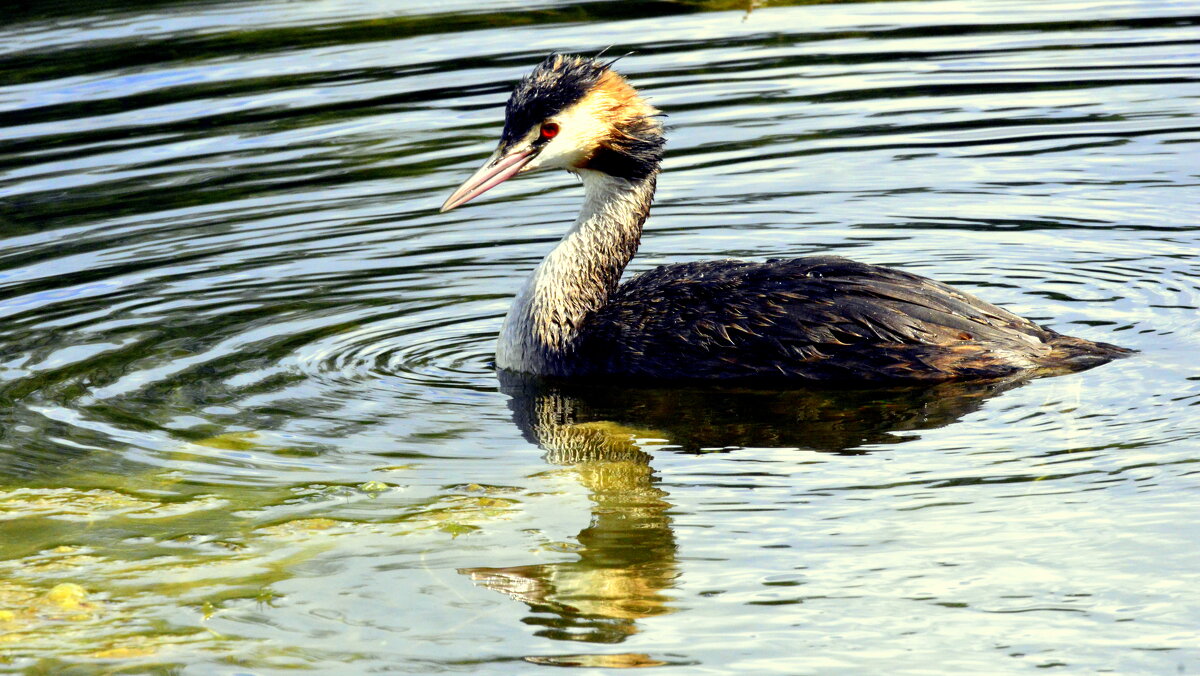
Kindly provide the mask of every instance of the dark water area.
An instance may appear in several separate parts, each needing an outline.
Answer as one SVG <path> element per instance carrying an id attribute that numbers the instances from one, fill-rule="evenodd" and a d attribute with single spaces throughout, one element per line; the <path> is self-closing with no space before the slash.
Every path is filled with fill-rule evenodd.
<path id="1" fill-rule="evenodd" d="M 657 2 L 174 2 L 17 2 L 0 17 L 0 672 L 37 674 L 526 673 L 547 668 L 652 667 L 660 673 L 1195 673 L 1200 661 L 1200 15 L 1197 1 Z M 436 208 L 494 147 L 510 85 L 552 50 L 596 53 L 607 46 L 632 82 L 668 115 L 668 157 L 633 274 L 667 262 L 835 254 L 903 268 L 950 283 L 1062 332 L 1139 349 L 1135 356 L 1078 374 L 1019 382 L 835 391 L 549 384 L 497 375 L 492 366 L 496 332 L 513 293 L 574 217 L 583 194 L 566 173 L 526 175 L 447 215 Z"/>

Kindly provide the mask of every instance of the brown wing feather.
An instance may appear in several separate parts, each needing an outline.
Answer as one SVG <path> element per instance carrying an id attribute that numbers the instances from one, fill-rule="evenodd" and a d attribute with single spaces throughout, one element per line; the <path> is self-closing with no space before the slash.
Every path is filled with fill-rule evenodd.
<path id="1" fill-rule="evenodd" d="M 1072 358 L 1077 367 L 1096 365 L 1128 351 L 1064 336 L 944 284 L 900 270 L 864 264 L 837 257 L 814 257 L 753 263 L 726 260 L 664 266 L 628 281 L 616 291 L 607 305 L 587 320 L 576 351 L 577 372 L 670 378 L 728 379 L 776 377 L 850 381 L 917 380 L 1005 376 Z M 1063 351 L 1062 340 L 1071 341 L 1070 354 Z"/>

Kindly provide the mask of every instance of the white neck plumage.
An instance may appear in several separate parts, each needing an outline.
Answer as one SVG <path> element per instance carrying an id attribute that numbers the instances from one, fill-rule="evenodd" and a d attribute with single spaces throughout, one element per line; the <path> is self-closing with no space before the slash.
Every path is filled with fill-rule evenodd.
<path id="1" fill-rule="evenodd" d="M 584 169 L 579 172 L 584 184 L 586 197 L 578 218 L 563 238 L 526 280 L 504 320 L 497 348 L 497 367 L 542 375 L 569 375 L 572 352 L 586 319 L 605 304 L 618 285 L 622 272 L 636 251 L 653 196 L 656 176 L 652 174 L 641 181 L 631 181 L 614 177 L 602 172 Z"/>

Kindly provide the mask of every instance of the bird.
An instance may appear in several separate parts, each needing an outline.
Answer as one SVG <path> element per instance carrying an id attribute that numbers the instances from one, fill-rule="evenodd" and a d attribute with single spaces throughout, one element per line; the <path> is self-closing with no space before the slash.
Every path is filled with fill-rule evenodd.
<path id="1" fill-rule="evenodd" d="M 495 349 L 498 369 L 553 378 L 615 377 L 661 381 L 790 381 L 841 384 L 919 382 L 1051 375 L 1087 369 L 1134 352 L 1115 345 L 1064 335 L 940 282 L 902 270 L 827 255 L 766 261 L 716 260 L 663 265 L 621 283 L 623 272 L 637 251 L 656 188 L 665 143 L 662 114 L 613 68 L 614 61 L 554 52 L 516 83 L 506 104 L 504 124 L 497 147 L 484 164 L 446 199 L 440 211 L 454 210 L 514 176 L 542 169 L 562 169 L 577 175 L 584 188 L 583 208 L 564 236 L 522 284 L 504 320 Z"/>

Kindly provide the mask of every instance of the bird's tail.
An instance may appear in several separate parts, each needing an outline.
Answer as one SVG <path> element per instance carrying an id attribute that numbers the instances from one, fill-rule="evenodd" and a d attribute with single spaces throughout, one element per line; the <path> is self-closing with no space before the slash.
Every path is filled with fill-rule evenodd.
<path id="1" fill-rule="evenodd" d="M 1043 368 L 1063 373 L 1086 370 L 1109 362 L 1115 359 L 1123 358 L 1135 354 L 1136 350 L 1102 342 L 1095 342 L 1072 336 L 1057 334 L 1048 342 L 1053 350 L 1040 362 Z"/>

